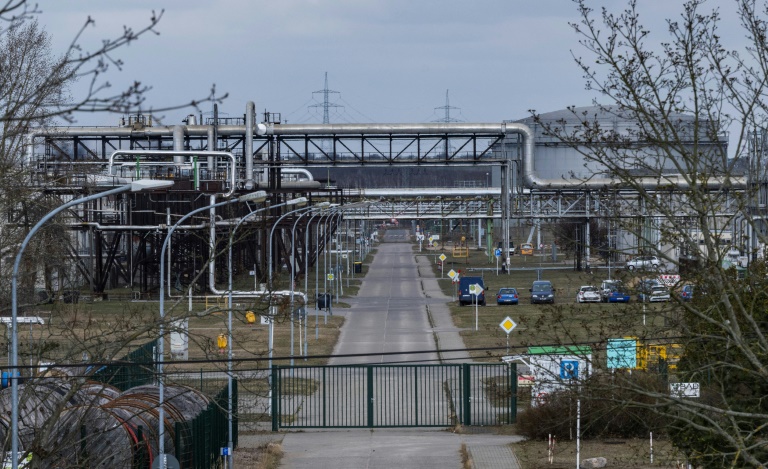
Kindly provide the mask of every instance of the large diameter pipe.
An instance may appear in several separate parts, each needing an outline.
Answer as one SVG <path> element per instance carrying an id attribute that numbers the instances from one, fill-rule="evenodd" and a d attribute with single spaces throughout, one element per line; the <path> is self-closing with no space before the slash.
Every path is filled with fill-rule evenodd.
<path id="1" fill-rule="evenodd" d="M 534 135 L 529 127 L 521 123 L 430 123 L 424 124 L 259 124 L 254 127 L 257 135 L 386 135 L 398 133 L 420 135 L 442 135 L 454 133 L 463 133 L 475 135 L 491 135 L 520 134 L 523 140 L 522 180 L 526 187 L 541 189 L 597 189 L 618 186 L 626 186 L 626 182 L 615 178 L 592 178 L 588 180 L 568 179 L 549 179 L 540 177 L 536 174 L 534 166 Z M 135 132 L 130 128 L 79 127 L 53 127 L 34 131 L 32 137 L 103 136 L 132 136 Z M 689 184 L 682 175 L 669 174 L 658 177 L 644 177 L 632 179 L 641 187 L 650 189 L 667 186 L 679 188 L 688 188 Z M 709 188 L 715 189 L 721 187 L 746 188 L 746 178 L 740 177 L 710 178 L 705 184 Z M 225 136 L 245 135 L 245 126 L 217 126 L 217 134 Z M 158 137 L 172 135 L 171 127 L 146 127 L 141 132 L 148 137 Z M 209 126 L 185 126 L 186 134 L 190 136 L 207 136 Z M 515 159 L 510 155 L 507 159 L 511 162 Z"/>
<path id="2" fill-rule="evenodd" d="M 173 128 L 173 150 L 176 152 L 180 152 L 185 150 L 184 146 L 185 130 L 185 126 L 179 125 L 175 125 Z M 174 163 L 180 164 L 185 162 L 184 156 L 176 154 L 174 154 L 173 159 Z"/>
<path id="3" fill-rule="evenodd" d="M 544 189 L 601 189 L 619 186 L 625 188 L 627 187 L 627 182 L 618 178 L 592 177 L 586 180 L 576 179 L 552 179 L 542 178 L 537 175 L 534 166 L 534 134 L 528 126 L 518 123 L 507 123 L 507 133 L 516 133 L 521 135 L 523 139 L 523 164 L 522 173 L 524 185 L 529 188 Z M 682 174 L 663 174 L 656 177 L 638 177 L 632 179 L 635 185 L 647 189 L 654 189 L 667 186 L 679 189 L 689 188 L 689 183 Z M 708 179 L 701 185 L 714 189 L 722 187 L 742 188 L 746 186 L 746 177 L 717 177 Z M 509 160 L 514 160 L 510 156 Z"/>
<path id="4" fill-rule="evenodd" d="M 248 101 L 246 105 L 245 126 L 245 133 L 244 154 L 243 156 L 245 160 L 245 190 L 252 190 L 254 186 L 253 175 L 253 128 L 255 117 L 255 105 L 253 101 Z"/>

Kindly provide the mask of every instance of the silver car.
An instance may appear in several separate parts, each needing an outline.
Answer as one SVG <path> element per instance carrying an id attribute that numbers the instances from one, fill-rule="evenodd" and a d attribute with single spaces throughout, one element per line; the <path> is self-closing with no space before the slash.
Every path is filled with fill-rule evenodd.
<path id="1" fill-rule="evenodd" d="M 662 266 L 661 262 L 659 258 L 655 256 L 639 256 L 627 262 L 626 268 L 631 271 L 637 270 L 658 269 Z"/>
<path id="2" fill-rule="evenodd" d="M 576 299 L 578 303 L 595 302 L 600 302 L 601 298 L 600 294 L 598 290 L 595 286 L 581 286 L 577 294 Z"/>
<path id="3" fill-rule="evenodd" d="M 650 286 L 639 293 L 639 298 L 641 302 L 669 302 L 671 297 L 669 289 L 662 285 L 658 284 L 656 285 Z"/>

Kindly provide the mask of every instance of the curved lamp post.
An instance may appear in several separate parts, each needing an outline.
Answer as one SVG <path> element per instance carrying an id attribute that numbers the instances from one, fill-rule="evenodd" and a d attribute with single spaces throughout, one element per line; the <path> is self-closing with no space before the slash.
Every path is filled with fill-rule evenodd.
<path id="1" fill-rule="evenodd" d="M 17 371 L 18 361 L 18 333 L 17 329 L 18 321 L 17 286 L 19 268 L 22 256 L 31 238 L 39 229 L 42 225 L 67 208 L 104 197 L 131 191 L 136 192 L 154 190 L 167 188 L 173 185 L 173 181 L 166 181 L 142 179 L 113 189 L 73 200 L 53 210 L 43 217 L 29 232 L 22 243 L 15 259 L 12 276 L 12 309 L 11 330 L 12 334 L 11 367 L 12 396 L 11 437 L 12 469 L 18 469 L 18 432 L 19 404 Z"/>
<path id="2" fill-rule="evenodd" d="M 318 339 L 318 335 L 317 318 L 318 314 L 317 299 L 317 290 L 319 258 L 319 254 L 315 261 L 316 265 L 316 273 L 315 298 L 314 303 L 316 322 L 316 339 Z M 323 216 L 323 210 L 321 210 L 311 216 L 307 223 L 308 228 L 305 232 L 305 242 L 304 247 L 308 246 L 309 240 L 309 228 L 314 218 L 319 215 Z M 308 270 L 309 266 L 308 261 L 309 256 L 305 254 L 305 281 L 304 290 L 308 295 Z M 315 246 L 318 247 L 318 243 L 319 219 L 315 231 Z M 304 354 L 306 358 L 307 353 L 306 349 L 308 345 L 305 345 L 305 350 Z M 305 329 L 305 341 L 306 337 L 307 332 Z M 304 323 L 306 328 L 308 323 Z"/>
<path id="3" fill-rule="evenodd" d="M 290 298 L 290 310 L 292 313 L 294 306 L 294 292 L 295 288 L 294 284 L 295 274 L 295 265 L 296 263 L 292 255 L 291 271 Z M 301 218 L 312 211 L 306 211 L 299 216 L 294 223 L 291 233 L 292 254 L 295 252 L 295 232 L 297 224 Z M 291 318 L 291 366 L 294 366 L 294 333 L 293 318 Z M 311 207 L 313 209 L 322 209 L 330 206 L 330 202 L 322 202 Z M 301 316 L 299 319 L 299 333 L 300 355 L 302 350 L 301 329 Z M 308 258 L 307 249 L 307 237 L 305 231 L 305 239 L 304 251 L 305 262 Z M 305 308 L 305 323 L 305 336 L 306 334 L 306 308 L 307 306 L 305 302 L 304 310 Z M 306 284 L 307 272 L 305 268 L 305 282 Z M 308 290 L 305 287 L 305 294 L 308 294 Z M 312 218 L 310 217 L 310 223 Z"/>
<path id="4" fill-rule="evenodd" d="M 233 273 L 232 250 L 234 235 L 236 231 L 240 226 L 244 222 L 255 215 L 270 209 L 294 204 L 297 199 L 293 199 L 286 202 L 252 211 L 240 219 L 235 225 L 230 233 L 228 247 L 228 351 L 228 361 L 227 365 L 228 375 L 228 446 L 230 450 L 227 460 L 228 468 L 234 467 L 232 454 L 234 442 L 233 441 L 233 390 L 232 367 L 233 349 L 232 340 L 233 318 L 232 320 L 233 298 Z"/>
<path id="5" fill-rule="evenodd" d="M 267 194 L 263 191 L 258 191 L 235 198 L 201 207 L 188 213 L 178 220 L 168 231 L 160 252 L 160 277 L 159 284 L 160 294 L 159 301 L 160 317 L 158 347 L 158 360 L 157 367 L 159 379 L 159 412 L 158 417 L 159 423 L 158 440 L 158 455 L 161 459 L 159 467 L 162 469 L 166 468 L 165 452 L 164 429 L 165 414 L 164 411 L 164 383 L 163 370 L 164 348 L 164 319 L 165 315 L 164 306 L 165 253 L 173 233 L 179 225 L 193 215 L 206 210 L 240 202 L 257 201 L 264 201 Z"/>
<path id="6" fill-rule="evenodd" d="M 271 292 L 272 284 L 272 237 L 276 228 L 281 220 L 290 215 L 299 211 L 311 209 L 313 207 L 302 207 L 307 203 L 307 199 L 305 197 L 302 197 L 292 200 L 296 202 L 291 205 L 301 207 L 287 212 L 279 217 L 272 226 L 268 240 L 269 244 L 268 259 L 268 284 Z"/>
<path id="7" fill-rule="evenodd" d="M 268 252 L 268 279 L 267 277 L 270 293 L 272 290 L 272 265 L 273 261 L 272 254 L 272 248 L 273 244 L 272 239 L 275 228 L 279 225 L 280 221 L 289 215 L 297 212 L 314 209 L 314 206 L 306 207 L 302 207 L 308 201 L 305 197 L 299 197 L 294 205 L 301 207 L 287 212 L 279 217 L 272 226 L 268 240 L 269 249 Z M 269 368 L 272 369 L 273 345 L 273 340 L 272 338 L 274 317 L 270 322 L 269 364 Z M 293 288 L 291 288 L 291 310 L 289 313 L 291 316 L 291 325 L 293 324 L 292 319 Z M 291 285 L 293 285 L 293 281 L 291 281 Z"/>

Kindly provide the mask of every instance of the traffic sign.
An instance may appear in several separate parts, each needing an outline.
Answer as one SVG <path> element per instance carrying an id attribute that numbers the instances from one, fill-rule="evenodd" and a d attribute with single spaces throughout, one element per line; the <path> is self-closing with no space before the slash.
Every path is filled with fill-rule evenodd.
<path id="1" fill-rule="evenodd" d="M 331 281 L 334 280 L 334 275 L 333 273 L 329 273 L 328 275 L 327 273 L 327 280 Z"/>
<path id="2" fill-rule="evenodd" d="M 451 269 L 448 273 L 449 278 L 454 279 L 458 276 L 458 274 L 455 270 Z"/>
<path id="3" fill-rule="evenodd" d="M 517 325 L 510 317 L 506 317 L 500 324 L 499 326 L 508 334 L 513 330 L 515 329 Z"/>
<path id="4" fill-rule="evenodd" d="M 483 287 L 478 284 L 473 284 L 469 286 L 469 290 L 470 294 L 477 295 L 478 295 L 482 294 L 484 290 Z"/>
<path id="5" fill-rule="evenodd" d="M 606 351 L 607 359 L 607 367 L 613 369 L 633 369 L 637 368 L 637 343 L 635 339 L 608 339 Z"/>
<path id="6" fill-rule="evenodd" d="M 439 257 L 439 258 L 441 261 L 445 261 L 446 260 L 446 256 L 443 254 L 442 253 Z"/>
<path id="7" fill-rule="evenodd" d="M 497 248 L 494 253 L 495 257 L 497 257 L 497 258 L 501 256 L 501 249 L 499 249 Z"/>
<path id="8" fill-rule="evenodd" d="M 685 397 L 700 397 L 700 384 L 697 382 L 692 382 L 688 383 L 669 383 L 671 396 L 680 398 Z"/>
<path id="9" fill-rule="evenodd" d="M 428 239 L 431 244 L 434 240 L 434 237 L 432 236 L 431 235 Z"/>
<path id="10" fill-rule="evenodd" d="M 561 360 L 560 367 L 560 379 L 579 379 L 579 362 L 576 360 Z"/>

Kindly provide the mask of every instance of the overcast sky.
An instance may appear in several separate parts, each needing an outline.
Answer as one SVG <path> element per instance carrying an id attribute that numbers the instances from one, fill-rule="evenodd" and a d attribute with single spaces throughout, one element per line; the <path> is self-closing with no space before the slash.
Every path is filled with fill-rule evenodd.
<path id="1" fill-rule="evenodd" d="M 308 107 L 322 102 L 322 94 L 313 94 L 324 88 L 324 73 L 328 74 L 331 102 L 344 107 L 331 109 L 331 122 L 422 123 L 443 118 L 447 90 L 450 94 L 451 117 L 468 122 L 490 122 L 527 117 L 529 108 L 545 113 L 571 105 L 590 105 L 594 96 L 584 91 L 584 83 L 571 55 L 585 55 L 569 22 L 577 21 L 575 5 L 569 0 L 311 0 L 142 0 L 120 1 L 88 0 L 38 0 L 42 14 L 39 21 L 52 36 L 55 48 L 63 50 L 89 15 L 97 22 L 87 33 L 86 42 L 114 35 L 126 24 L 137 28 L 146 22 L 152 10 L 165 9 L 158 35 L 147 36 L 117 54 L 126 64 L 122 72 L 109 76 L 116 87 L 138 80 L 153 86 L 149 105 L 160 107 L 204 96 L 214 82 L 219 93 L 230 96 L 218 110 L 235 118 L 243 115 L 246 101 L 254 100 L 258 112 L 279 112 L 288 123 L 322 123 L 322 109 Z M 679 15 L 681 0 L 641 0 L 649 27 L 662 26 L 661 19 Z M 79 124 L 116 125 L 117 117 L 80 117 Z M 186 112 L 165 114 L 165 124 L 179 123 Z M 594 4 L 623 5 L 619 0 L 603 0 Z M 722 0 L 709 5 L 731 6 L 733 2 Z"/>

